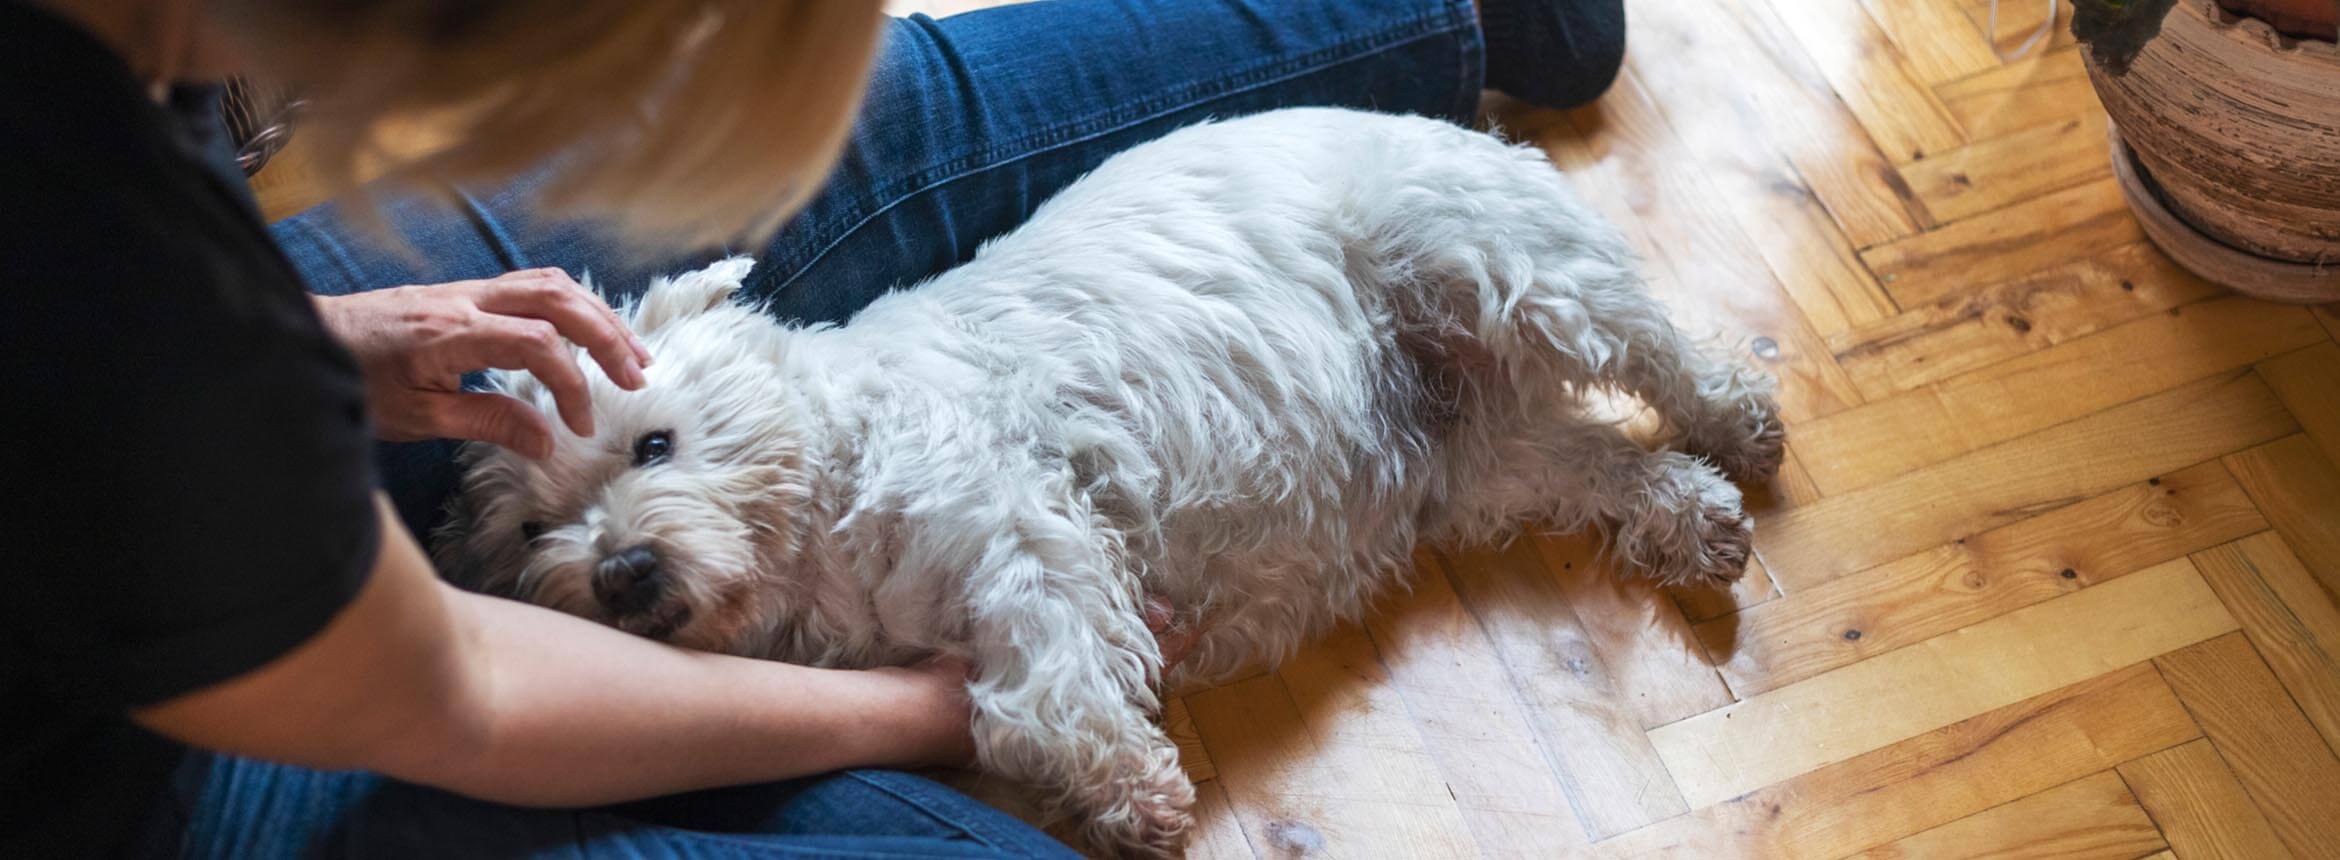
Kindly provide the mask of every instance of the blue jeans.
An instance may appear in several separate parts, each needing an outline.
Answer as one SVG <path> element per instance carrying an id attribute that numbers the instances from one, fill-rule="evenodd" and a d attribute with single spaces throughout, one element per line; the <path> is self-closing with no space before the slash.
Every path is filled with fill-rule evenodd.
<path id="1" fill-rule="evenodd" d="M 922 777 L 890 771 L 858 770 L 793 781 L 689 793 L 634 804 L 585 810 L 522 809 L 478 801 L 365 773 L 317 771 L 227 757 L 196 756 L 180 771 L 174 824 L 182 837 L 181 857 L 229 859 L 314 857 L 365 858 L 535 858 L 1074 858 L 1073 852 L 1022 822 Z"/>
<path id="2" fill-rule="evenodd" d="M 919 281 L 971 257 L 980 242 L 1019 225 L 1045 198 L 1119 151 L 1197 121 L 1298 105 L 1335 105 L 1469 121 L 1477 107 L 1483 50 L 1469 0 L 1054 0 L 934 19 L 892 20 L 850 145 L 825 188 L 757 254 L 747 291 L 786 319 L 840 322 L 883 292 Z M 586 811 L 513 810 L 361 774 L 323 773 L 229 758 L 191 761 L 180 793 L 188 853 L 207 856 L 278 857 L 349 854 L 450 857 L 538 855 L 717 857 L 1048 856 L 1067 852 L 1025 825 L 938 785 L 904 774 L 862 771 Z M 532 218 L 525 206 L 533 185 L 527 179 L 506 188 L 458 190 L 458 207 L 394 202 L 386 214 L 408 252 L 370 247 L 331 204 L 277 224 L 275 236 L 316 293 L 336 295 L 391 286 L 490 277 L 518 268 L 558 265 L 621 297 L 642 289 L 651 274 L 695 266 L 717 255 L 632 258 L 594 226 Z M 383 481 L 414 533 L 428 536 L 459 476 L 446 442 L 383 446 Z"/>

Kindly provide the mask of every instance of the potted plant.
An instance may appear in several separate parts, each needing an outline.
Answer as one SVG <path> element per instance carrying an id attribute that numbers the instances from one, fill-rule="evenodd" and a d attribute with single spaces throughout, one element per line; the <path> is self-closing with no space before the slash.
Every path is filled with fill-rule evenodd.
<path id="1" fill-rule="evenodd" d="M 2284 301 L 2340 301 L 2340 46 L 2334 43 L 2340 0 L 2075 0 L 2073 33 L 2086 46 L 2089 77 L 2110 118 L 2114 168 L 2145 231 L 2171 257 L 2202 276 L 2247 294 Z"/>

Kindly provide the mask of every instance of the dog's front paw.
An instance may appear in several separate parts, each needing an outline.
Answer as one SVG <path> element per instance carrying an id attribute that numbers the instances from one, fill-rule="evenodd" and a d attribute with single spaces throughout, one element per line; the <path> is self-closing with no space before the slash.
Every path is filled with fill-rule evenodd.
<path id="1" fill-rule="evenodd" d="M 1698 587 L 1725 586 L 1741 577 L 1752 554 L 1752 518 L 1744 511 L 1740 491 L 1711 466 L 1677 455 L 1682 458 L 1665 471 L 1665 479 L 1649 489 L 1651 503 L 1621 524 L 1616 536 L 1616 550 L 1626 564 L 1665 584 Z"/>

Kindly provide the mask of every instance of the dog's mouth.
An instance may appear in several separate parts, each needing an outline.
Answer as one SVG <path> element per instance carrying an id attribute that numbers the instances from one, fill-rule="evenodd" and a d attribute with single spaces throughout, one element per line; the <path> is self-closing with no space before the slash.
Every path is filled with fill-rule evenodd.
<path id="1" fill-rule="evenodd" d="M 693 613 L 690 606 L 680 599 L 663 599 L 642 610 L 614 615 L 609 623 L 613 626 L 628 633 L 659 641 L 667 641 L 690 621 Z"/>

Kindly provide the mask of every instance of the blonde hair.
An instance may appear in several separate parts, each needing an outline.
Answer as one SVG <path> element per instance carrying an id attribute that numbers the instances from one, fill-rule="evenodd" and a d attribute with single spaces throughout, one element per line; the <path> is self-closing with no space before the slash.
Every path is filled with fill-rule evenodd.
<path id="1" fill-rule="evenodd" d="M 260 75 L 302 89 L 311 101 L 298 126 L 320 179 L 331 192 L 354 192 L 361 180 L 377 177 L 420 190 L 503 180 L 541 166 L 553 168 L 539 202 L 550 213 L 608 219 L 627 239 L 647 245 L 700 247 L 765 238 L 819 185 L 847 137 L 884 19 L 877 3 L 855 0 L 219 0 L 226 22 Z"/>

